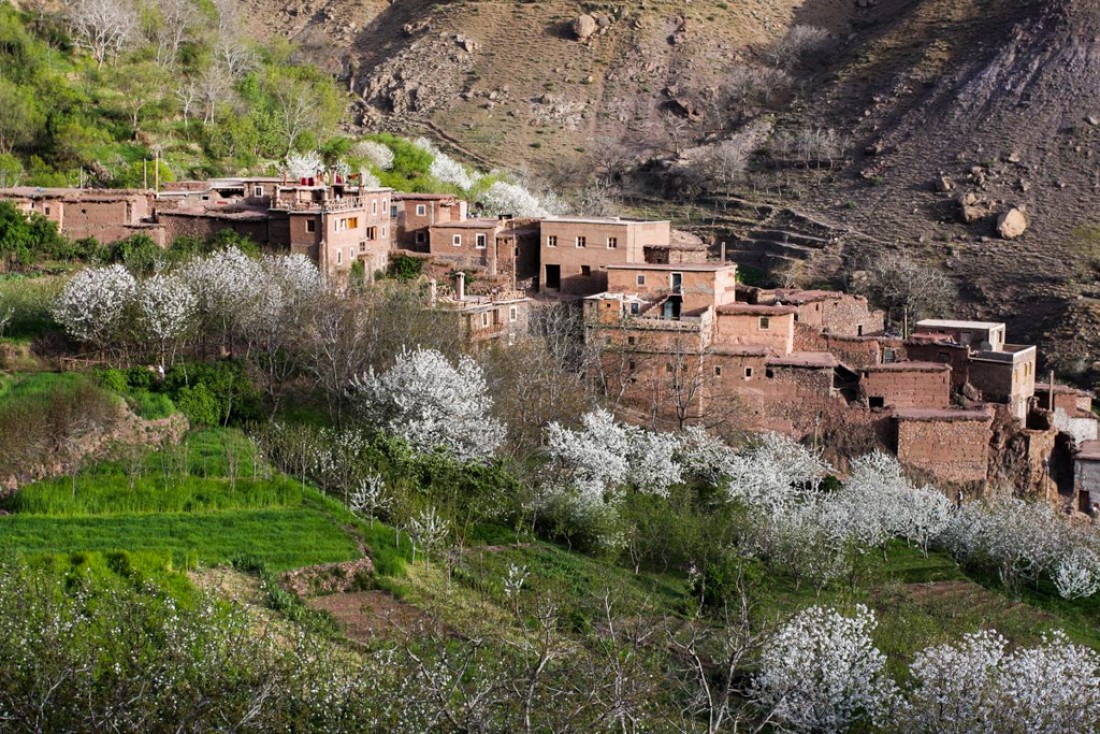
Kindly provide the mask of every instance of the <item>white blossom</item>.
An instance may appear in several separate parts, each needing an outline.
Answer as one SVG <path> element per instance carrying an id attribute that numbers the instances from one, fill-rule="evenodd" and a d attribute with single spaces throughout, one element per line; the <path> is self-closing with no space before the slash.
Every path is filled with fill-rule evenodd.
<path id="1" fill-rule="evenodd" d="M 502 181 L 494 181 L 480 199 L 486 213 L 494 216 L 509 215 L 516 217 L 543 217 L 548 216 L 548 212 L 539 198 L 522 187 L 518 185 Z"/>
<path id="2" fill-rule="evenodd" d="M 80 341 L 102 344 L 123 319 L 127 308 L 137 294 L 137 284 L 133 276 L 121 265 L 115 264 L 107 267 L 86 269 L 79 272 L 69 281 L 53 305 L 53 315 L 72 337 Z"/>
<path id="3" fill-rule="evenodd" d="M 353 150 L 354 157 L 365 159 L 373 167 L 378 170 L 385 171 L 392 170 L 394 163 L 394 153 L 388 146 L 382 143 L 370 140 L 365 140 L 358 142 Z"/>
<path id="4" fill-rule="evenodd" d="M 760 671 L 754 679 L 754 700 L 786 728 L 795 731 L 840 734 L 859 721 L 879 722 L 893 706 L 896 698 L 895 687 L 885 671 L 886 658 L 874 645 L 871 635 L 877 624 L 874 613 L 862 605 L 857 605 L 854 616 L 845 616 L 834 610 L 815 606 L 800 612 L 768 642 L 761 656 Z"/>
<path id="5" fill-rule="evenodd" d="M 325 169 L 322 157 L 315 150 L 303 153 L 295 153 L 288 155 L 284 163 L 284 170 L 290 177 L 296 179 L 313 177 Z"/>
<path id="6" fill-rule="evenodd" d="M 993 630 L 967 634 L 958 644 L 938 646 L 919 651 L 909 669 L 913 684 L 907 695 L 907 705 L 903 717 L 906 728 L 914 732 L 954 732 L 963 733 L 996 732 L 996 713 L 998 694 L 998 669 L 1005 656 L 1006 640 Z"/>
<path id="7" fill-rule="evenodd" d="M 441 448 L 460 461 L 489 459 L 504 440 L 505 427 L 489 415 L 492 402 L 482 370 L 470 357 L 462 357 L 455 366 L 437 351 L 419 348 L 413 351 L 403 350 L 389 371 L 379 374 L 372 369 L 354 379 L 350 391 L 364 417 L 390 433 L 403 439 L 416 451 L 427 453 Z"/>
<path id="8" fill-rule="evenodd" d="M 437 151 L 428 173 L 440 183 L 454 185 L 463 190 L 469 190 L 476 185 L 478 178 L 475 174 L 471 174 L 463 165 L 444 153 Z"/>
<path id="9" fill-rule="evenodd" d="M 1084 546 L 1074 548 L 1057 561 L 1053 578 L 1056 587 L 1060 595 L 1066 599 L 1082 598 L 1091 596 L 1100 590 L 1100 556 L 1092 549 Z"/>
<path id="10" fill-rule="evenodd" d="M 142 327 L 145 333 L 157 342 L 162 363 L 167 342 L 180 337 L 190 327 L 197 308 L 197 298 L 183 278 L 177 275 L 156 274 L 141 282 L 137 290 L 137 299 Z"/>
<path id="11" fill-rule="evenodd" d="M 209 317 L 222 322 L 227 327 L 242 322 L 253 315 L 267 279 L 259 263 L 234 247 L 191 261 L 181 274 L 196 295 L 199 310 Z"/>
<path id="12" fill-rule="evenodd" d="M 446 541 L 449 531 L 447 520 L 437 513 L 434 508 L 430 507 L 409 521 L 408 531 L 413 541 L 414 545 L 421 549 L 430 558 L 437 554 L 442 548 Z"/>
<path id="13" fill-rule="evenodd" d="M 729 498 L 770 513 L 778 512 L 798 500 L 800 494 L 816 491 L 831 469 L 818 455 L 795 441 L 779 434 L 770 433 L 764 435 L 752 449 L 738 456 L 730 462 L 728 492 Z"/>

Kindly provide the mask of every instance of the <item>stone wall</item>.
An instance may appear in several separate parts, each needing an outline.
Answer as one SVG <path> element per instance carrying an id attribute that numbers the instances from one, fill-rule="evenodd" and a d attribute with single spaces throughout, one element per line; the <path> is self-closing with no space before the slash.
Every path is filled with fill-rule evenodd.
<path id="1" fill-rule="evenodd" d="M 946 408 L 950 405 L 951 387 L 949 366 L 935 363 L 901 363 L 863 368 L 860 377 L 860 395 L 872 407 L 917 408 Z"/>
<path id="2" fill-rule="evenodd" d="M 942 482 L 959 485 L 984 484 L 988 476 L 989 446 L 993 416 L 992 411 L 913 411 L 899 411 L 896 417 L 897 431 L 895 451 L 901 463 L 927 473 Z"/>

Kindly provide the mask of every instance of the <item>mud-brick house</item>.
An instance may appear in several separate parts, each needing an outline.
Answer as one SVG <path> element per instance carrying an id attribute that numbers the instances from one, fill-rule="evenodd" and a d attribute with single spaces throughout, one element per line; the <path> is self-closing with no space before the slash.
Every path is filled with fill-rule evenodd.
<path id="1" fill-rule="evenodd" d="M 1074 459 L 1074 508 L 1081 512 L 1096 516 L 1100 515 L 1100 441 L 1085 441 L 1080 447 Z"/>
<path id="2" fill-rule="evenodd" d="M 477 218 L 434 225 L 429 228 L 429 248 L 433 258 L 450 262 L 457 268 L 472 268 L 483 269 L 490 275 L 512 276 L 512 287 L 519 287 L 536 277 L 538 270 L 538 221 L 531 219 L 505 219 Z"/>
<path id="3" fill-rule="evenodd" d="M 0 189 L 0 200 L 10 201 L 22 211 L 41 215 L 56 223 L 60 232 L 71 239 L 94 238 L 103 243 L 110 243 L 125 239 L 136 233 L 146 234 L 162 245 L 163 237 L 153 222 L 153 204 L 156 194 L 150 190 L 15 187 Z"/>
<path id="4" fill-rule="evenodd" d="M 953 372 L 953 384 L 958 391 L 973 389 L 981 401 L 1007 405 L 1013 416 L 1022 423 L 1026 420 L 1029 405 L 1035 391 L 1037 351 L 1034 346 L 1009 344 L 1005 341 L 1005 327 L 1004 323 L 944 320 L 924 320 L 917 323 L 915 333 L 906 343 L 906 349 L 911 359 L 923 361 L 936 361 L 950 364 Z"/>
<path id="5" fill-rule="evenodd" d="M 431 282 L 431 308 L 436 316 L 452 320 L 456 334 L 461 334 L 464 340 L 475 347 L 495 341 L 504 341 L 511 344 L 529 334 L 531 302 L 522 291 L 506 289 L 484 296 L 467 295 L 465 291 L 465 274 L 460 272 L 456 273 L 453 293 L 438 298 L 436 281 Z"/>
<path id="6" fill-rule="evenodd" d="M 1099 439 L 1098 430 L 1100 423 L 1092 410 L 1093 397 L 1091 392 L 1062 385 L 1046 383 L 1036 383 L 1034 402 L 1034 408 L 1052 413 L 1052 424 L 1055 429 L 1068 435 L 1079 445 L 1087 441 L 1093 441 Z"/>
<path id="7" fill-rule="evenodd" d="M 390 247 L 390 207 L 391 189 L 362 187 L 352 183 L 326 184 L 309 182 L 276 187 L 269 209 L 273 217 L 286 217 L 285 244 L 292 252 L 309 255 L 327 277 L 346 275 L 357 261 L 362 263 L 368 277 L 387 267 Z M 284 242 L 271 242 L 278 247 Z"/>
<path id="8" fill-rule="evenodd" d="M 428 252 L 430 248 L 430 227 L 465 221 L 468 217 L 468 203 L 454 195 L 446 194 L 407 193 L 395 192 L 391 199 L 390 218 L 395 247 L 421 252 Z"/>
<path id="9" fill-rule="evenodd" d="M 902 361 L 894 363 L 864 366 L 859 370 L 860 378 L 859 388 L 861 397 L 871 409 L 886 408 L 946 408 L 951 405 L 951 365 L 935 362 Z"/>
<path id="10" fill-rule="evenodd" d="M 540 221 L 540 266 L 539 291 L 556 295 L 582 297 L 608 291 L 607 266 L 612 265 L 646 263 L 646 249 L 670 247 L 672 230 L 669 221 L 650 221 L 626 219 L 615 217 L 592 218 L 578 217 L 548 217 Z"/>

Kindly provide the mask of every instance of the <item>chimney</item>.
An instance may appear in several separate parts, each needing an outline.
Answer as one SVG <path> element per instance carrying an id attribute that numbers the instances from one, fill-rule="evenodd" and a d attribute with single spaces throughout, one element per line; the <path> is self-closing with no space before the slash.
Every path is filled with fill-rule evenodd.
<path id="1" fill-rule="evenodd" d="M 727 250 L 725 241 L 720 242 L 720 259 L 723 264 L 727 263 L 726 262 L 726 254 Z"/>
<path id="2" fill-rule="evenodd" d="M 437 283 L 434 278 L 429 280 L 429 307 L 435 307 L 437 302 Z"/>
<path id="3" fill-rule="evenodd" d="M 464 301 L 465 295 L 465 274 L 462 270 L 456 273 L 456 296 L 458 301 Z"/>

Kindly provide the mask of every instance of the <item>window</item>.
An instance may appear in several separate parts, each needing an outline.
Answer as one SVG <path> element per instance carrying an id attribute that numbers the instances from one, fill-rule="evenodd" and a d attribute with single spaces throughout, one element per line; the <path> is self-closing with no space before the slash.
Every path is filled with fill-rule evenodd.
<path id="1" fill-rule="evenodd" d="M 396 205 L 391 205 L 390 210 L 390 214 L 391 218 L 397 218 L 398 214 L 398 206 Z"/>
<path id="2" fill-rule="evenodd" d="M 342 264 L 343 260 L 343 253 L 342 249 L 338 249 L 340 250 L 337 250 L 337 265 Z"/>
<path id="3" fill-rule="evenodd" d="M 863 330 L 864 328 L 862 324 L 858 325 L 857 326 L 857 335 L 859 336 L 863 336 Z"/>
<path id="4" fill-rule="evenodd" d="M 628 362 L 628 368 L 630 371 L 634 371 L 636 367 L 636 362 L 632 360 Z"/>
<path id="5" fill-rule="evenodd" d="M 377 215 L 378 211 L 378 204 L 377 200 L 371 202 L 371 214 L 373 215 Z"/>
<path id="6" fill-rule="evenodd" d="M 516 322 L 518 319 L 518 310 L 516 306 L 509 306 L 509 322 Z"/>
<path id="7" fill-rule="evenodd" d="M 476 248 L 481 249 L 485 249 L 487 246 L 487 236 L 482 233 L 477 233 L 475 239 L 475 244 Z"/>
<path id="8" fill-rule="evenodd" d="M 426 206 L 422 204 L 418 204 L 416 207 L 416 216 L 426 216 Z"/>
<path id="9" fill-rule="evenodd" d="M 617 237 L 607 237 L 607 249 L 617 249 Z"/>
<path id="10" fill-rule="evenodd" d="M 897 350 L 893 348 L 885 348 L 883 352 L 883 362 L 888 364 L 896 362 L 897 356 Z"/>
<path id="11" fill-rule="evenodd" d="M 637 275 L 636 282 L 637 286 L 642 286 L 646 285 L 646 275 Z"/>
<path id="12" fill-rule="evenodd" d="M 632 336 L 628 336 L 627 339 L 627 343 L 632 346 L 636 344 L 636 337 Z"/>
<path id="13" fill-rule="evenodd" d="M 591 276 L 591 267 L 587 265 L 581 265 L 581 275 L 586 277 Z"/>
<path id="14" fill-rule="evenodd" d="M 311 233 L 316 231 L 316 221 L 311 219 L 306 221 L 306 231 Z"/>
<path id="15" fill-rule="evenodd" d="M 773 379 L 775 375 L 773 370 L 771 369 L 766 369 L 765 376 L 769 379 Z"/>
<path id="16" fill-rule="evenodd" d="M 582 236 L 578 236 L 576 239 L 576 247 L 581 248 L 586 248 L 586 237 Z"/>
<path id="17" fill-rule="evenodd" d="M 255 186 L 253 190 L 254 197 L 262 197 L 264 192 L 263 187 L 261 186 Z"/>
<path id="18" fill-rule="evenodd" d="M 869 408 L 885 408 L 885 398 L 881 396 L 870 396 L 869 399 Z"/>
<path id="19" fill-rule="evenodd" d="M 416 244 L 424 244 L 426 241 L 426 233 L 421 231 L 416 232 Z"/>
<path id="20" fill-rule="evenodd" d="M 383 226 L 381 230 L 381 234 L 383 238 L 386 238 L 388 234 L 388 228 L 384 226 Z"/>
<path id="21" fill-rule="evenodd" d="M 683 275 L 684 274 L 675 272 L 670 275 L 670 285 L 673 293 L 680 293 L 682 289 Z"/>
<path id="22" fill-rule="evenodd" d="M 632 302 L 630 305 L 630 313 L 633 315 L 640 315 L 640 303 L 636 302 Z"/>
<path id="23" fill-rule="evenodd" d="M 482 327 L 489 327 L 489 312 L 484 312 L 481 316 L 481 323 Z"/>
<path id="24" fill-rule="evenodd" d="M 50 214 L 50 206 L 46 205 L 45 207 L 44 205 L 44 214 L 47 216 L 51 215 Z"/>
<path id="25" fill-rule="evenodd" d="M 722 368 L 721 366 L 717 366 L 714 368 L 714 372 L 715 376 L 719 376 L 719 378 L 722 374 Z"/>
<path id="26" fill-rule="evenodd" d="M 358 229 L 358 217 L 352 217 L 345 220 L 345 229 Z"/>
<path id="27" fill-rule="evenodd" d="M 377 237 L 377 227 L 366 227 L 366 240 L 375 240 Z"/>
<path id="28" fill-rule="evenodd" d="M 753 375 L 753 367 L 746 367 L 744 371 L 744 375 L 745 379 L 752 379 Z"/>
<path id="29" fill-rule="evenodd" d="M 462 246 L 462 237 L 459 233 L 452 236 L 452 242 L 453 246 L 460 247 Z"/>
<path id="30" fill-rule="evenodd" d="M 557 236 L 548 235 L 546 239 L 546 243 L 547 247 L 557 247 Z"/>
<path id="31" fill-rule="evenodd" d="M 759 318 L 758 326 L 759 330 L 770 330 L 770 317 L 764 316 Z"/>
<path id="32" fill-rule="evenodd" d="M 673 367 L 672 363 L 666 363 L 665 368 L 666 373 L 672 373 L 673 371 Z"/>

